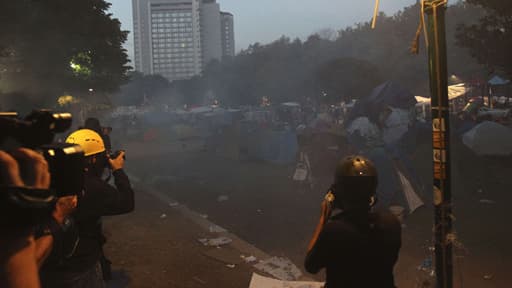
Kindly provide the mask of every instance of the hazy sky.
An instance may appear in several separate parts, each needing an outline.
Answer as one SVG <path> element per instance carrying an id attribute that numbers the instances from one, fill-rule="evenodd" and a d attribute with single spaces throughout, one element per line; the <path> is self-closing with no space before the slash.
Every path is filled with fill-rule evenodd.
<path id="1" fill-rule="evenodd" d="M 246 49 L 248 45 L 256 42 L 267 43 L 277 39 L 283 35 L 293 38 L 298 37 L 302 39 L 324 28 L 340 29 L 358 22 L 367 21 L 372 17 L 375 0 L 216 0 L 220 5 L 222 11 L 231 12 L 234 16 L 236 50 Z M 106 0 L 112 3 L 111 12 L 121 21 L 123 30 L 132 30 L 132 0 Z M 390 15 L 406 6 L 414 4 L 417 0 L 380 0 L 380 10 Z M 133 37 L 130 33 L 126 46 L 130 56 L 133 56 Z"/>

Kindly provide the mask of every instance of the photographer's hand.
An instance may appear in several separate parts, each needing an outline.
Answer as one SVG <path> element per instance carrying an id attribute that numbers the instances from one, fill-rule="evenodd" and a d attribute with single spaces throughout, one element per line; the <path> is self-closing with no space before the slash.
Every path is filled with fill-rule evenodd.
<path id="1" fill-rule="evenodd" d="M 48 189 L 50 186 L 50 181 L 51 179 L 48 167 L 48 164 L 43 155 L 32 150 L 25 148 L 19 148 L 10 153 L 18 163 L 24 163 L 23 167 L 22 165 L 23 170 L 19 170 L 19 166 L 17 171 L 18 176 L 21 180 L 21 185 L 16 185 L 16 186 L 36 188 L 37 189 Z M 29 175 L 30 177 L 21 178 L 25 175 Z"/>
<path id="2" fill-rule="evenodd" d="M 32 234 L 26 232 L 14 231 L 6 227 L 0 238 L 0 280 L 0 287 L 27 287 L 32 288 L 39 287 L 38 268 L 36 263 L 35 242 Z M 40 189 L 48 189 L 50 184 L 50 175 L 48 169 L 48 165 L 43 156 L 34 151 L 24 148 L 20 148 L 9 154 L 0 150 L 0 186 L 29 187 Z M 23 179 L 21 175 L 31 175 L 30 179 Z M 25 164 L 20 172 L 20 166 L 19 162 Z"/>
<path id="3" fill-rule="evenodd" d="M 115 171 L 123 168 L 124 167 L 125 157 L 125 151 L 120 151 L 119 155 L 114 159 L 108 159 L 112 171 Z"/>
<path id="4" fill-rule="evenodd" d="M 0 150 L 0 162 L 1 174 L 0 183 L 4 186 L 11 186 L 20 187 L 24 186 L 23 182 L 20 175 L 18 162 L 9 154 L 5 152 Z"/>

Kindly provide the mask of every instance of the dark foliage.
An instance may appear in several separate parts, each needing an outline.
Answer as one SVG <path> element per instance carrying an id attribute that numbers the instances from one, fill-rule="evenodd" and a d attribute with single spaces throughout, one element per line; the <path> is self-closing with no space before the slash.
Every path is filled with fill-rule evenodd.
<path id="1" fill-rule="evenodd" d="M 126 73 L 129 69 L 126 51 L 121 47 L 127 38 L 127 31 L 121 31 L 120 22 L 107 12 L 111 4 L 103 0 L 78 0 L 72 1 L 60 0 L 37 1 L 33 0 L 0 1 L 0 92 L 25 94 L 30 100 L 29 105 L 48 105 L 55 102 L 56 98 L 65 93 L 87 95 L 88 88 L 92 88 L 98 93 L 115 91 L 126 78 Z"/>

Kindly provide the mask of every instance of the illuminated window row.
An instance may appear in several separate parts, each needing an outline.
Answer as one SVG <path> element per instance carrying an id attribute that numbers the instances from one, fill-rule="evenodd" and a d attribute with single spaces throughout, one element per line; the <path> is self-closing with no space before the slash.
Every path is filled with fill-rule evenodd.
<path id="1" fill-rule="evenodd" d="M 152 17 L 152 24 L 157 23 L 167 23 L 174 22 L 172 23 L 183 22 L 192 22 L 192 19 L 190 18 L 158 18 Z"/>
<path id="2" fill-rule="evenodd" d="M 155 12 L 151 14 L 155 17 L 191 17 L 193 13 L 189 12 Z"/>
<path id="3" fill-rule="evenodd" d="M 173 29 L 153 29 L 152 32 L 153 36 L 163 36 L 171 34 L 186 34 L 190 35 L 192 34 L 191 32 L 193 31 L 192 28 L 177 28 Z"/>
<path id="4" fill-rule="evenodd" d="M 181 39 L 182 39 L 186 38 L 191 40 L 180 40 L 183 41 L 193 41 L 190 39 L 193 39 L 193 35 L 190 33 L 169 33 L 167 34 L 154 34 L 153 33 L 152 38 L 156 40 L 160 40 L 160 42 L 175 42 L 173 41 L 163 41 L 168 39 L 170 40 Z"/>
<path id="5" fill-rule="evenodd" d="M 170 27 L 191 27 L 193 26 L 192 23 L 153 23 L 152 26 L 153 29 L 157 28 Z"/>
<path id="6" fill-rule="evenodd" d="M 168 58 L 154 58 L 153 61 L 154 64 L 177 63 L 186 63 L 193 62 L 195 58 L 193 55 L 181 56 L 174 55 L 174 57 Z"/>

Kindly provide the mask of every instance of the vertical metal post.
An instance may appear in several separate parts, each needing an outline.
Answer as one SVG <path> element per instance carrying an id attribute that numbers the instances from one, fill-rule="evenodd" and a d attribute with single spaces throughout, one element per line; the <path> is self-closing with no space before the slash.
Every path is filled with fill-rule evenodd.
<path id="1" fill-rule="evenodd" d="M 431 102 L 433 145 L 433 200 L 435 208 L 435 224 L 434 228 L 435 238 L 435 258 L 436 288 L 451 288 L 453 284 L 453 273 L 452 244 L 454 236 L 452 229 L 452 220 L 450 162 L 450 143 L 449 139 L 450 133 L 448 88 L 445 24 L 446 1 L 438 0 L 424 2 L 425 12 L 428 16 L 428 27 L 427 31 L 429 43 L 428 47 Z"/>

